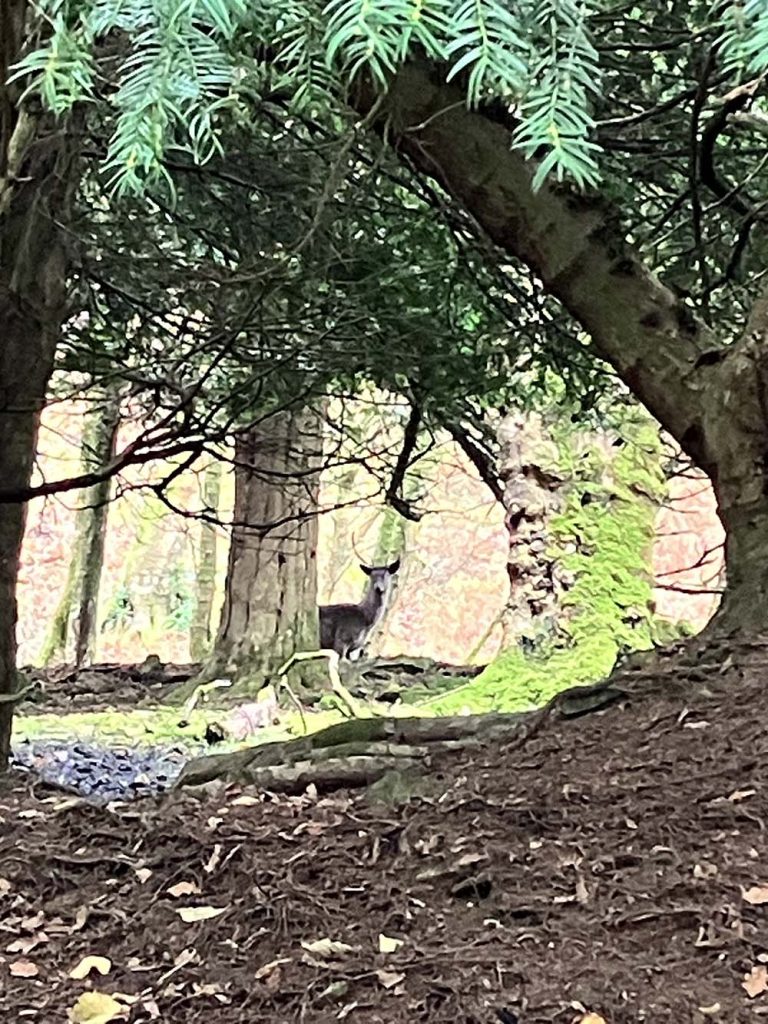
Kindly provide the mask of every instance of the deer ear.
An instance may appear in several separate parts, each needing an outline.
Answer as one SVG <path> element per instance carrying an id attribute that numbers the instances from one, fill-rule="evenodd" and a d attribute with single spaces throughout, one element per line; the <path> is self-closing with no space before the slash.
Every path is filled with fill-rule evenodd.
<path id="1" fill-rule="evenodd" d="M 369 576 L 370 576 L 371 572 L 372 572 L 371 568 L 368 567 L 360 563 L 360 567 L 363 572 L 364 573 Z"/>
<path id="2" fill-rule="evenodd" d="M 393 575 L 397 573 L 399 569 L 401 560 L 399 558 L 387 567 L 389 574 Z"/>

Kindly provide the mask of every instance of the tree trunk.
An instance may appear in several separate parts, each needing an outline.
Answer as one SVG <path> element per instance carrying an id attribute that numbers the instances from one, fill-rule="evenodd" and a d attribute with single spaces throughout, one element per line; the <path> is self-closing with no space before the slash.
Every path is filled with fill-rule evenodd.
<path id="1" fill-rule="evenodd" d="M 768 552 L 768 325 L 768 292 L 757 299 L 742 340 L 725 347 L 687 304 L 650 271 L 622 233 L 620 214 L 602 197 L 582 194 L 567 185 L 547 183 L 535 194 L 531 186 L 536 164 L 511 147 L 512 119 L 504 113 L 469 110 L 460 86 L 446 83 L 445 68 L 414 60 L 397 72 L 383 101 L 370 80 L 358 79 L 353 102 L 419 170 L 431 176 L 461 205 L 501 250 L 526 265 L 590 335 L 594 353 L 611 364 L 619 377 L 712 481 L 726 534 L 727 591 L 711 629 L 765 628 L 768 617 L 765 565 Z"/>
<path id="2" fill-rule="evenodd" d="M 209 654 L 211 641 L 211 615 L 215 592 L 216 570 L 217 528 L 213 523 L 202 521 L 200 525 L 201 530 L 196 569 L 196 595 L 195 614 L 190 630 L 190 649 L 192 661 L 201 661 Z M 221 461 L 214 459 L 206 466 L 203 483 L 203 504 L 214 517 L 219 507 L 221 475 Z"/>
<path id="3" fill-rule="evenodd" d="M 104 556 L 108 507 L 111 490 L 111 478 L 84 490 L 79 499 L 80 507 L 77 513 L 76 536 L 65 589 L 51 625 L 41 658 L 45 665 L 57 660 L 66 661 L 71 651 L 75 667 L 82 667 L 92 655 L 97 625 L 96 616 Z M 120 401 L 117 392 L 106 390 L 99 398 L 98 403 L 85 415 L 81 451 L 82 471 L 88 472 L 105 466 L 115 454 L 119 423 Z"/>
<path id="4" fill-rule="evenodd" d="M 204 675 L 224 673 L 237 681 L 237 689 L 253 692 L 266 685 L 283 662 L 295 651 L 318 649 L 317 578 L 317 518 L 322 441 L 320 417 L 311 409 L 277 413 L 255 428 L 237 438 L 235 458 L 235 505 L 224 606 L 212 659 Z M 318 675 L 317 666 L 302 668 L 306 678 Z"/>
<path id="5" fill-rule="evenodd" d="M 5 488 L 27 487 L 31 477 L 40 414 L 53 364 L 56 342 L 66 310 L 66 278 L 68 262 L 65 230 L 78 180 L 73 158 L 73 145 L 63 129 L 19 107 L 19 89 L 5 85 L 8 66 L 17 59 L 25 38 L 27 5 L 11 0 L 5 13 L 0 51 L 0 172 L 0 440 L 0 478 Z M 0 506 L 0 697 L 16 690 L 16 582 L 27 506 L 19 503 Z M 13 702 L 0 702 L 0 772 L 6 767 L 10 744 Z"/>
<path id="6" fill-rule="evenodd" d="M 501 423 L 498 433 L 501 451 L 500 475 L 504 483 L 505 521 L 510 539 L 507 567 L 510 589 L 502 622 L 504 649 L 528 643 L 535 647 L 538 640 L 555 632 L 560 610 L 558 599 L 563 589 L 556 586 L 557 568 L 548 553 L 551 543 L 550 527 L 552 518 L 562 507 L 564 479 L 560 470 L 557 448 L 545 434 L 541 417 L 533 413 L 509 413 Z"/>

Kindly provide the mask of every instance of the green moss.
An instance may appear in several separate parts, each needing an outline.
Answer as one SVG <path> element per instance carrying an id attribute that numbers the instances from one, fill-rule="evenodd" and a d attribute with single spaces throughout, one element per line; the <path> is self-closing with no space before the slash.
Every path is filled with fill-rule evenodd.
<path id="1" fill-rule="evenodd" d="M 26 740 L 60 740 L 70 742 L 77 740 L 92 742 L 106 746 L 159 746 L 170 745 L 197 747 L 209 724 L 216 723 L 225 726 L 230 712 L 221 708 L 197 708 L 187 714 L 177 707 L 162 706 L 151 709 L 73 713 L 65 715 L 51 714 L 17 715 L 14 720 L 14 743 Z M 285 714 L 281 725 L 264 727 L 242 741 L 224 741 L 213 748 L 211 752 L 221 752 L 269 742 L 286 740 L 305 733 L 300 716 L 296 712 Z M 338 711 L 328 712 L 307 711 L 304 717 L 310 734 L 344 721 Z"/>
<path id="2" fill-rule="evenodd" d="M 156 744 L 193 742 L 204 733 L 207 725 L 221 716 L 221 712 L 194 711 L 184 720 L 177 708 L 161 707 L 149 710 L 86 712 L 62 715 L 48 714 L 16 716 L 14 723 L 14 740 L 52 738 L 69 740 L 76 739 L 123 743 L 152 745 Z"/>
<path id="3" fill-rule="evenodd" d="M 593 682 L 608 675 L 620 654 L 651 647 L 661 631 L 652 611 L 652 582 L 649 564 L 657 502 L 664 494 L 660 439 L 655 425 L 644 415 L 637 413 L 623 428 L 624 443 L 606 466 L 604 450 L 578 448 L 565 431 L 554 435 L 560 454 L 560 467 L 569 479 L 564 509 L 550 524 L 551 545 L 548 554 L 573 573 L 574 585 L 562 598 L 563 613 L 556 636 L 543 640 L 533 657 L 517 649 L 506 651 L 476 679 L 423 705 L 440 714 L 497 710 L 514 711 L 540 705 L 567 687 Z"/>

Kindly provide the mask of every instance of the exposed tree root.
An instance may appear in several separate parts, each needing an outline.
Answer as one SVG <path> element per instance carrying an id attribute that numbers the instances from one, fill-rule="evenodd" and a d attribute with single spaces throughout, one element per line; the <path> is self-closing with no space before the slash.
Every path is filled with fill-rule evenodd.
<path id="1" fill-rule="evenodd" d="M 312 651 L 296 652 L 278 669 L 278 676 L 293 702 L 299 706 L 295 696 L 285 680 L 285 676 L 295 664 L 303 661 L 327 658 L 328 662 L 328 669 L 332 691 L 340 703 L 342 713 L 355 718 L 360 718 L 360 709 L 356 702 L 342 682 L 339 669 L 340 657 L 336 651 L 329 649 L 320 649 Z M 302 723 L 305 725 L 302 713 Z"/>
<path id="2" fill-rule="evenodd" d="M 428 774 L 433 756 L 498 741 L 521 745 L 552 718 L 571 719 L 602 710 L 620 700 L 641 700 L 661 691 L 685 693 L 704 684 L 710 690 L 720 685 L 730 685 L 739 672 L 737 663 L 763 657 L 768 644 L 768 636 L 742 642 L 733 637 L 703 635 L 692 640 L 633 655 L 603 683 L 566 690 L 538 711 L 513 714 L 492 714 L 434 718 L 356 718 L 293 740 L 262 745 L 235 752 L 202 757 L 187 763 L 177 782 L 178 787 L 200 785 L 217 779 L 251 784 L 276 791 L 297 792 L 311 782 L 319 789 L 366 786 L 391 772 L 414 770 Z"/>
<path id="3" fill-rule="evenodd" d="M 601 683 L 595 687 L 583 687 L 560 696 L 543 709 L 518 714 L 494 714 L 433 718 L 357 718 L 293 740 L 266 744 L 235 752 L 206 756 L 192 760 L 184 767 L 176 786 L 201 785 L 217 779 L 253 784 L 278 791 L 293 791 L 312 782 L 320 789 L 366 785 L 391 771 L 417 767 L 424 771 L 429 769 L 432 755 L 450 750 L 457 751 L 500 739 L 522 744 L 554 711 L 570 717 L 600 709 L 621 696 L 621 692 Z"/>

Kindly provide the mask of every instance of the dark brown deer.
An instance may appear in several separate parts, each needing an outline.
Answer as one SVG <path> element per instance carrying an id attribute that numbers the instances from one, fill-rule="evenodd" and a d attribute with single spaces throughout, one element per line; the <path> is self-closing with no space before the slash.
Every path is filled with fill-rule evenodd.
<path id="1" fill-rule="evenodd" d="M 357 660 L 362 654 L 369 635 L 385 614 L 394 584 L 394 578 L 400 567 L 400 558 L 388 565 L 381 567 L 371 567 L 361 564 L 360 568 L 370 578 L 360 604 L 337 604 L 319 607 L 320 637 L 321 648 L 334 650 L 342 659 Z"/>

